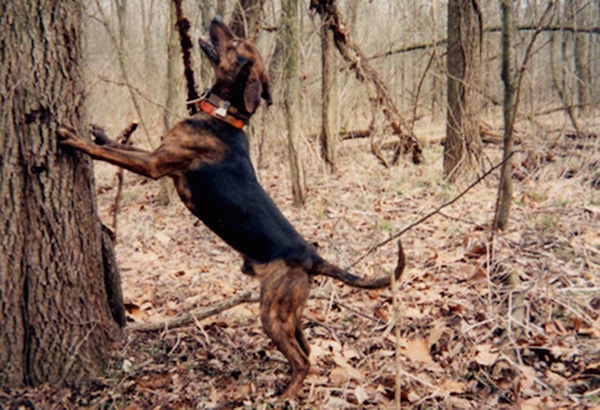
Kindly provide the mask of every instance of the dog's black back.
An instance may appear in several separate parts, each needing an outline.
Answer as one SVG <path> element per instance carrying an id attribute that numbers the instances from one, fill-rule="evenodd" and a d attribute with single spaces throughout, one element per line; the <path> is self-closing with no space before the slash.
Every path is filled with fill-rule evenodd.
<path id="1" fill-rule="evenodd" d="M 249 157 L 249 145 L 247 135 L 242 131 L 213 119 L 208 120 L 190 119 L 186 121 L 191 128 L 196 128 L 200 132 L 208 130 L 229 148 L 224 160 L 214 164 L 205 164 L 194 170 L 187 171 L 184 176 L 192 195 L 192 201 L 195 207 L 194 214 L 227 243 L 252 261 L 259 263 L 266 263 L 279 258 L 302 264 L 316 254 L 309 245 L 282 214 L 259 183 Z"/>

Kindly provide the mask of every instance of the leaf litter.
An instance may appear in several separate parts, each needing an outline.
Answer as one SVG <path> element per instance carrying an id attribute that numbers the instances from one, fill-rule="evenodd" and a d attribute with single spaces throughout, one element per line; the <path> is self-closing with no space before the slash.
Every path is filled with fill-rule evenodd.
<path id="1" fill-rule="evenodd" d="M 396 373 L 400 375 L 402 404 L 408 408 L 507 408 L 532 409 L 559 408 L 599 408 L 600 400 L 600 292 L 600 191 L 588 182 L 593 169 L 565 177 L 564 169 L 577 164 L 568 148 L 555 147 L 554 160 L 532 163 L 534 144 L 515 157 L 515 198 L 508 230 L 490 241 L 489 224 L 493 217 L 498 176 L 485 180 L 458 202 L 402 236 L 409 263 L 398 285 L 399 321 L 395 324 L 391 290 L 365 291 L 348 288 L 325 278 L 316 278 L 312 287 L 331 296 L 309 300 L 305 313 L 305 328 L 311 348 L 311 370 L 299 400 L 287 402 L 277 397 L 288 381 L 288 363 L 261 330 L 257 304 L 244 304 L 188 326 L 153 332 L 129 332 L 115 345 L 108 374 L 89 385 L 62 388 L 46 387 L 0 392 L 0 404 L 10 408 L 114 408 L 118 409 L 207 408 L 393 408 Z M 262 182 L 284 213 L 325 258 L 342 266 L 348 266 L 368 249 L 424 215 L 460 191 L 442 182 L 439 149 L 432 147 L 425 149 L 427 164 L 417 167 L 407 164 L 391 169 L 382 169 L 360 141 L 343 143 L 338 174 L 326 178 L 316 161 L 306 165 L 310 190 L 306 206 L 300 210 L 291 206 L 285 158 L 275 157 L 258 173 Z M 240 257 L 186 211 L 176 198 L 168 207 L 157 205 L 161 184 L 151 184 L 136 175 L 126 174 L 116 248 L 130 323 L 162 322 L 248 290 L 257 290 L 258 283 L 240 273 Z M 393 270 L 396 250 L 390 245 L 378 249 L 352 270 L 362 275 L 376 275 Z M 112 177 L 115 168 L 97 163 L 100 217 L 109 224 L 114 191 Z M 598 163 L 598 149 L 574 156 L 583 164 Z M 486 147 L 489 157 L 498 159 L 499 147 Z M 400 326 L 400 340 L 395 337 L 394 326 Z"/>

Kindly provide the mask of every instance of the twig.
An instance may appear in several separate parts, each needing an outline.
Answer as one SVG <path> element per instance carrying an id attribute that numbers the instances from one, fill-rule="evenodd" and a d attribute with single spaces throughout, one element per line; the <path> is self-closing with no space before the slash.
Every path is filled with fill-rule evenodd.
<path id="1" fill-rule="evenodd" d="M 336 297 L 334 303 L 336 305 L 342 307 L 351 312 L 357 315 L 380 324 L 382 320 L 371 315 L 369 315 L 357 309 L 353 308 L 346 304 L 340 301 L 338 297 Z M 394 274 L 391 276 L 395 278 Z"/>
<path id="2" fill-rule="evenodd" d="M 415 222 L 410 224 L 399 232 L 391 236 L 385 240 L 375 245 L 370 248 L 347 268 L 349 269 L 355 266 L 376 250 L 381 247 L 398 238 L 411 229 L 437 214 L 443 209 L 453 204 L 486 178 L 495 170 L 500 167 L 516 153 L 521 152 L 520 149 L 516 151 L 512 151 L 505 159 L 488 170 L 459 194 L 452 199 L 441 205 L 433 211 L 421 218 Z"/>
<path id="3" fill-rule="evenodd" d="M 449 215 L 440 211 L 439 215 L 445 218 L 450 220 L 467 224 L 472 225 L 480 229 L 484 229 L 484 226 L 473 221 Z"/>
<path id="4" fill-rule="evenodd" d="M 118 86 L 127 87 L 129 91 L 134 93 L 149 103 L 163 109 L 170 114 L 178 118 L 182 118 L 178 113 L 171 110 L 165 105 L 155 101 L 147 96 L 138 88 L 126 82 L 109 79 L 108 77 L 102 76 L 97 77 L 100 81 L 116 85 Z"/>
<path id="5" fill-rule="evenodd" d="M 417 120 L 417 114 L 419 98 L 422 87 L 429 71 L 432 66 L 436 56 L 436 52 L 435 47 L 426 66 L 426 67 L 422 74 L 416 90 L 414 100 L 412 117 L 408 126 L 412 133 L 414 131 L 414 127 Z"/>
<path id="6" fill-rule="evenodd" d="M 119 167 L 117 173 L 117 192 L 115 196 L 113 208 L 113 229 L 114 239 L 116 242 L 117 234 L 117 219 L 120 201 L 122 193 L 124 170 L 123 168 Z M 119 135 L 116 139 L 116 141 L 124 145 L 128 144 L 131 136 L 138 126 L 137 122 L 131 122 Z"/>

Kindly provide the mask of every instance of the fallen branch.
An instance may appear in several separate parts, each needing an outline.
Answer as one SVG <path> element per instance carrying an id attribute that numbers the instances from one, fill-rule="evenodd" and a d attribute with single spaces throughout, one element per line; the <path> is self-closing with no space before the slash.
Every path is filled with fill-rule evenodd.
<path id="1" fill-rule="evenodd" d="M 204 319 L 208 317 L 213 316 L 243 303 L 258 302 L 260 296 L 255 292 L 248 291 L 236 295 L 194 312 L 175 318 L 166 320 L 162 322 L 152 323 L 144 323 L 127 326 L 126 329 L 131 331 L 146 332 L 159 331 L 171 328 L 180 327 L 194 323 L 195 321 Z"/>
<path id="2" fill-rule="evenodd" d="M 340 130 L 337 135 L 339 139 L 344 140 L 360 139 L 364 138 L 368 138 L 372 135 L 372 130 L 368 129 L 357 129 L 355 130 Z M 316 140 L 321 136 L 320 132 L 319 134 L 310 134 L 307 138 L 311 140 Z"/>
<path id="3" fill-rule="evenodd" d="M 143 332 L 162 331 L 162 330 L 185 326 L 192 324 L 196 322 L 221 313 L 224 311 L 244 303 L 257 303 L 260 299 L 258 292 L 246 291 L 221 301 L 188 314 L 175 318 L 165 320 L 165 321 L 153 323 L 144 323 L 134 324 L 126 327 L 128 331 Z M 331 296 L 328 292 L 318 289 L 310 294 L 309 299 L 323 299 L 330 300 Z M 379 319 L 372 317 L 351 308 L 339 301 L 335 301 L 334 303 L 368 319 L 378 321 Z"/>

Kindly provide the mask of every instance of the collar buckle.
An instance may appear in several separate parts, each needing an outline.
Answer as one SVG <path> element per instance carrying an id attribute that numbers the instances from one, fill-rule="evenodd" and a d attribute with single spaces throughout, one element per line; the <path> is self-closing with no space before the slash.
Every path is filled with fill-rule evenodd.
<path id="1" fill-rule="evenodd" d="M 218 117 L 225 118 L 227 115 L 228 110 L 232 104 L 228 101 L 224 101 L 223 99 L 220 103 L 219 107 L 215 110 L 215 115 L 220 116 Z"/>

